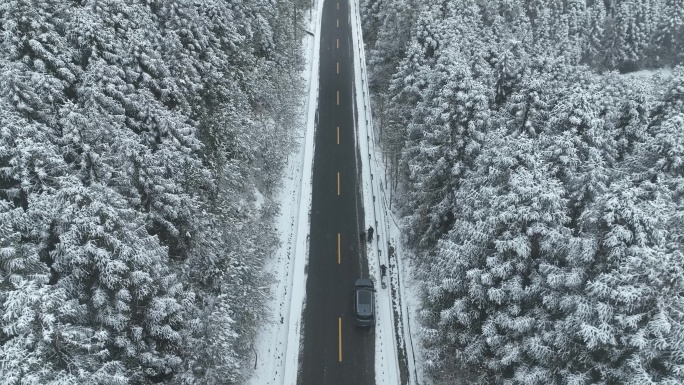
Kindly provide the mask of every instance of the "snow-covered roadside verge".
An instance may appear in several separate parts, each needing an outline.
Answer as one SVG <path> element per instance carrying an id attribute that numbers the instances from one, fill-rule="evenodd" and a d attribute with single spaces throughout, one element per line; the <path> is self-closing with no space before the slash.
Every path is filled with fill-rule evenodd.
<path id="1" fill-rule="evenodd" d="M 302 108 L 302 134 L 299 138 L 298 150 L 289 156 L 280 192 L 281 211 L 276 226 L 280 236 L 280 246 L 273 258 L 265 267 L 265 271 L 273 277 L 274 283 L 270 289 L 270 298 L 266 305 L 268 309 L 273 309 L 273 318 L 264 322 L 256 339 L 254 348 L 255 354 L 252 376 L 246 384 L 255 385 L 295 384 L 297 380 L 300 335 L 306 285 L 305 267 L 308 256 L 308 238 L 310 223 L 312 160 L 314 148 L 315 115 L 317 106 L 320 34 L 320 23 L 322 12 L 322 1 L 316 1 L 308 22 L 308 31 L 314 31 L 314 37 L 305 33 L 302 43 L 306 57 L 306 64 L 302 74 L 308 95 Z"/>
<path id="2" fill-rule="evenodd" d="M 374 242 L 368 250 L 369 274 L 376 282 L 380 282 L 380 266 L 384 264 L 388 267 L 389 284 L 385 290 L 379 285 L 376 299 L 377 313 L 375 349 L 375 385 L 418 384 L 418 379 L 422 377 L 422 368 L 416 362 L 422 362 L 417 346 L 419 326 L 417 322 L 417 311 L 419 303 L 419 283 L 411 279 L 408 259 L 402 249 L 399 222 L 391 209 L 389 192 L 384 189 L 391 184 L 383 177 L 386 175 L 381 146 L 376 141 L 370 104 L 365 57 L 365 48 L 362 37 L 358 0 L 350 0 L 352 33 L 354 45 L 354 63 L 358 142 L 360 149 L 362 169 L 362 185 L 364 201 L 365 221 L 376 229 Z"/>

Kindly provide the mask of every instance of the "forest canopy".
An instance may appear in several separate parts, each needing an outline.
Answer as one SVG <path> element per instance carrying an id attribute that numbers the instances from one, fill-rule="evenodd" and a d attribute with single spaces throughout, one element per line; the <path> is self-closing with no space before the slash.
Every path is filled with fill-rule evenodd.
<path id="1" fill-rule="evenodd" d="M 367 0 L 362 2 L 362 21 L 369 52 L 369 81 L 373 94 L 374 114 L 399 192 L 397 202 L 404 221 L 404 241 L 410 246 L 424 290 L 421 314 L 423 351 L 430 377 L 438 384 L 681 384 L 684 380 L 684 72 L 684 2 L 680 0 L 463 0 L 459 1 Z"/>
<path id="2" fill-rule="evenodd" d="M 6 0 L 0 3 L 0 326 L 0 384 L 222 384 L 242 382 L 258 320 L 265 318 L 262 264 L 278 243 L 272 223 L 279 206 L 273 196 L 294 136 L 293 124 L 301 90 L 300 30 L 292 22 L 308 3 L 287 0 L 278 2 L 205 0 L 116 0 L 100 1 Z"/>

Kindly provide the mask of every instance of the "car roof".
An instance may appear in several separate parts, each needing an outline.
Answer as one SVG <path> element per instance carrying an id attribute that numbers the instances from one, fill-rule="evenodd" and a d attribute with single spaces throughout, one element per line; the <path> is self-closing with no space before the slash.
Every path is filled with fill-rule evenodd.
<path id="1" fill-rule="evenodd" d="M 356 291 L 357 294 L 356 313 L 361 316 L 373 316 L 373 292 L 367 289 L 366 289 Z"/>
<path id="2" fill-rule="evenodd" d="M 370 279 L 366 278 L 360 278 L 355 281 L 355 287 L 370 287 L 372 288 L 374 286 L 372 281 Z"/>

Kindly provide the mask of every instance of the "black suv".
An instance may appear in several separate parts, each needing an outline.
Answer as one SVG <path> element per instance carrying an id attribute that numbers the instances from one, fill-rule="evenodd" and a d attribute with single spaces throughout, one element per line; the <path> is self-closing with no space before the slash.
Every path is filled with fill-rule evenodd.
<path id="1" fill-rule="evenodd" d="M 374 325 L 375 317 L 375 312 L 374 295 L 375 291 L 373 283 L 370 279 L 364 278 L 355 280 L 353 305 L 354 311 L 354 325 L 365 327 L 370 327 Z"/>

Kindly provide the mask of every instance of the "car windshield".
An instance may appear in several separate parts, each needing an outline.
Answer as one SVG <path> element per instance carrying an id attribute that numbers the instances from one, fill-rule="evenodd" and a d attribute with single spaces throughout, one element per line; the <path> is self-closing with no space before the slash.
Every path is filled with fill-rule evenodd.
<path id="1" fill-rule="evenodd" d="M 358 315 L 364 317 L 368 317 L 372 316 L 372 292 L 366 289 L 361 289 L 357 291 L 357 311 Z"/>

